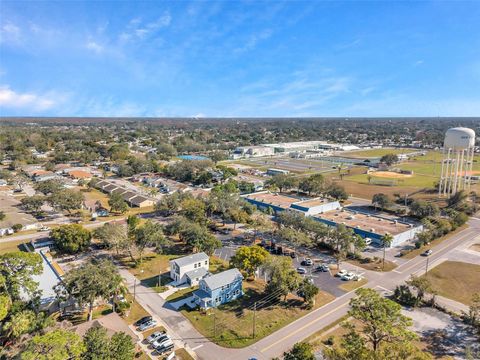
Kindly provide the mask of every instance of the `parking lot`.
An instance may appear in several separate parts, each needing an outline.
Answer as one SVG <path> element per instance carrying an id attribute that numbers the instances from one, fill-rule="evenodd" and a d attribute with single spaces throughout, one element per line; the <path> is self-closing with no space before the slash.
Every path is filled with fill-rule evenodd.
<path id="1" fill-rule="evenodd" d="M 332 271 L 325 272 L 315 271 L 316 267 L 321 264 L 334 265 L 335 261 L 331 256 L 315 251 L 309 251 L 305 249 L 298 249 L 295 254 L 295 258 L 292 258 L 293 266 L 296 270 L 300 266 L 306 269 L 307 273 L 300 276 L 309 277 L 313 279 L 315 285 L 321 289 L 328 292 L 337 297 L 343 295 L 346 291 L 338 287 L 346 282 L 337 277 L 333 276 Z M 235 239 L 228 239 L 222 240 L 223 246 L 222 248 L 215 250 L 214 255 L 226 261 L 229 261 L 239 247 L 244 245 L 244 241 L 239 238 Z M 314 263 L 313 266 L 305 266 L 301 265 L 302 261 L 307 257 L 312 259 Z M 260 276 L 264 276 L 264 274 L 260 274 Z"/>

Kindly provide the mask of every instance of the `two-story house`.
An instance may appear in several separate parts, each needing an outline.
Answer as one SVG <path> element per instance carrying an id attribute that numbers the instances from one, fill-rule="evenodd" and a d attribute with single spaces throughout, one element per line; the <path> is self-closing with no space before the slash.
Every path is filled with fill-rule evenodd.
<path id="1" fill-rule="evenodd" d="M 238 269 L 234 268 L 212 275 L 206 277 L 199 282 L 199 289 L 194 292 L 193 295 L 195 303 L 202 308 L 208 308 L 217 307 L 218 305 L 226 303 L 236 299 L 243 295 L 242 284 L 243 277 Z"/>
<path id="2" fill-rule="evenodd" d="M 177 286 L 182 284 L 187 283 L 191 286 L 195 285 L 204 277 L 208 274 L 209 266 L 209 258 L 207 254 L 203 252 L 175 259 L 170 261 L 170 276 L 174 281 Z"/>

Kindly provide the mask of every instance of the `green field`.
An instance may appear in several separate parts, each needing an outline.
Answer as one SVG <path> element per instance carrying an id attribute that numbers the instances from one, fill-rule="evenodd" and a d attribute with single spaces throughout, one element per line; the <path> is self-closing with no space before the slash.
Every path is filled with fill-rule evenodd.
<path id="1" fill-rule="evenodd" d="M 360 158 L 376 158 L 381 157 L 387 154 L 401 154 L 414 152 L 420 149 L 400 148 L 383 148 L 381 149 L 373 149 L 363 150 L 348 152 L 338 155 L 343 155 L 347 157 Z"/>
<path id="2" fill-rule="evenodd" d="M 23 244 L 29 241 L 25 240 L 14 240 L 16 241 L 1 242 L 0 245 L 0 254 L 2 254 L 10 252 L 20 251 L 24 251 Z"/>

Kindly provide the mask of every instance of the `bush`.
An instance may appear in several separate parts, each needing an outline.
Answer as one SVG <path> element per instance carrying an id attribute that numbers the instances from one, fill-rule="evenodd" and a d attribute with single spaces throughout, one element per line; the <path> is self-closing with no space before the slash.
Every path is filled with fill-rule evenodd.
<path id="1" fill-rule="evenodd" d="M 360 263 L 364 264 L 371 263 L 373 261 L 372 258 L 368 257 L 365 257 L 361 259 L 360 262 Z"/>
<path id="2" fill-rule="evenodd" d="M 14 224 L 12 227 L 12 229 L 15 231 L 13 232 L 17 232 L 20 231 L 23 227 L 23 225 L 21 224 Z"/>
<path id="3" fill-rule="evenodd" d="M 422 247 L 423 246 L 423 242 L 421 241 L 416 241 L 415 244 L 415 248 L 418 249 Z"/>
<path id="4" fill-rule="evenodd" d="M 324 344 L 329 346 L 333 346 L 334 344 L 334 338 L 333 336 L 329 336 L 328 338 L 323 341 Z"/>

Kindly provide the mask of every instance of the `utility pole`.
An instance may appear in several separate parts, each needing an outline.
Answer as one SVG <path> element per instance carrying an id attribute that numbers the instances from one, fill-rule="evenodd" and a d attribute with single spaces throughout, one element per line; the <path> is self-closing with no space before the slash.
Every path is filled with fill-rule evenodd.
<path id="1" fill-rule="evenodd" d="M 214 340 L 216 337 L 216 314 L 217 313 L 213 312 L 213 326 Z"/>
<path id="2" fill-rule="evenodd" d="M 429 257 L 427 257 L 426 262 L 425 276 L 427 277 L 428 275 L 428 269 L 429 261 Z"/>
<path id="3" fill-rule="evenodd" d="M 256 325 L 256 310 L 257 302 L 254 303 L 253 314 L 253 339 L 255 339 L 256 333 L 255 335 Z"/>
<path id="4" fill-rule="evenodd" d="M 134 285 L 133 298 L 134 302 L 136 299 L 136 278 L 134 278 Z"/>

